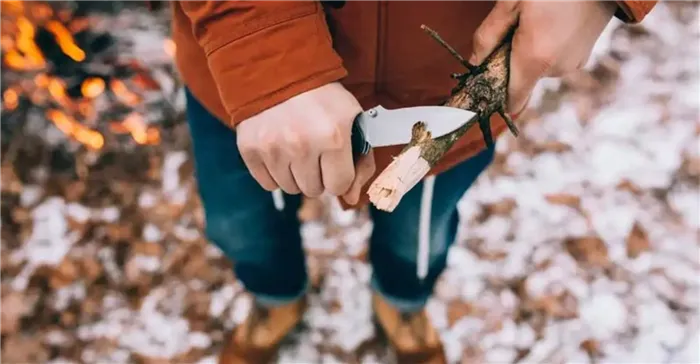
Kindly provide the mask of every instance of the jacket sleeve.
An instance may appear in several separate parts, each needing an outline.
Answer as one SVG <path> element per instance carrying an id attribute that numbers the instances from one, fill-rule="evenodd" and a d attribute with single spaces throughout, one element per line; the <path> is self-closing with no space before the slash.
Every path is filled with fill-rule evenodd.
<path id="1" fill-rule="evenodd" d="M 626 0 L 624 1 L 617 1 L 619 8 L 615 15 L 617 18 L 626 23 L 640 23 L 659 1 L 655 0 L 640 0 L 638 1 Z"/>
<path id="2" fill-rule="evenodd" d="M 230 117 L 230 126 L 234 127 L 242 121 L 301 93 L 341 79 L 348 74 L 333 46 L 321 2 L 314 1 L 179 1 L 181 9 L 190 20 L 194 37 L 205 52 L 209 69 L 214 79 L 225 108 Z"/>

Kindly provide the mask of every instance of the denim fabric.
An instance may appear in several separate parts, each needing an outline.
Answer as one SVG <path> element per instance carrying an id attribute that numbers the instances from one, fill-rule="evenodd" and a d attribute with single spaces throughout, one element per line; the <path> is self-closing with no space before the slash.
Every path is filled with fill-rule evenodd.
<path id="1" fill-rule="evenodd" d="M 285 207 L 281 212 L 275 209 L 272 194 L 259 186 L 249 173 L 237 150 L 235 133 L 212 115 L 187 90 L 187 118 L 192 138 L 197 184 L 205 212 L 207 237 L 233 262 L 235 275 L 250 293 L 263 304 L 274 305 L 286 303 L 304 294 L 308 285 L 299 224 L 296 213 L 301 200 L 299 195 L 284 195 Z M 398 207 L 391 214 L 369 207 L 374 226 L 369 245 L 369 259 L 373 269 L 372 288 L 402 311 L 413 311 L 422 308 L 432 292 L 435 283 L 445 267 L 448 250 L 455 239 L 458 223 L 457 204 L 467 189 L 493 159 L 493 149 L 489 149 L 438 176 L 435 180 L 431 213 L 430 263 L 427 277 L 421 281 L 416 276 L 419 216 L 423 182 L 417 185 L 405 195 Z"/>

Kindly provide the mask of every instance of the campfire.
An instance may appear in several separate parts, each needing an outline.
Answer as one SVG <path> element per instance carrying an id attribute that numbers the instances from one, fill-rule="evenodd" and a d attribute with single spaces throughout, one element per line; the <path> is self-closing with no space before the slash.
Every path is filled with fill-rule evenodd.
<path id="1" fill-rule="evenodd" d="M 163 113 L 174 113 L 172 87 L 166 90 L 151 66 L 147 67 L 134 57 L 124 55 L 111 34 L 94 26 L 101 18 L 94 15 L 101 2 L 42 2 L 2 1 L 2 96 L 3 132 L 11 137 L 17 133 L 26 133 L 30 129 L 44 132 L 52 125 L 66 137 L 61 141 L 73 151 L 76 147 L 91 150 L 101 150 L 111 143 L 118 145 L 154 145 L 160 143 L 162 125 L 156 125 L 163 119 Z M 172 57 L 175 48 L 171 40 L 156 45 Z"/>

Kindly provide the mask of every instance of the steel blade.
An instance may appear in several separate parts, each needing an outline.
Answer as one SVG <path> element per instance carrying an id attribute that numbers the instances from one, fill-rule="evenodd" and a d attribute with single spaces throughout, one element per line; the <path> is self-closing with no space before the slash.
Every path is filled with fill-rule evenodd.
<path id="1" fill-rule="evenodd" d="M 457 129 L 470 120 L 476 113 L 457 108 L 442 106 L 424 106 L 393 109 L 385 109 L 381 105 L 361 113 L 358 121 L 360 126 L 363 130 L 367 141 L 374 147 L 406 144 L 410 141 L 413 125 L 419 121 L 423 121 L 434 139 Z"/>

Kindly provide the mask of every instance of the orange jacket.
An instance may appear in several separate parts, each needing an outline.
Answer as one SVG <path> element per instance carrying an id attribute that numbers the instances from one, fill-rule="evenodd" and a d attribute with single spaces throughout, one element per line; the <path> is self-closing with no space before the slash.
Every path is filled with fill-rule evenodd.
<path id="1" fill-rule="evenodd" d="M 339 80 L 355 95 L 365 109 L 379 105 L 389 108 L 436 104 L 446 100 L 455 82 L 448 75 L 465 71 L 456 60 L 420 29 L 421 23 L 431 27 L 467 59 L 471 51 L 472 35 L 493 6 L 495 2 L 459 1 L 346 1 L 343 7 L 335 9 L 328 2 L 310 1 L 172 1 L 173 37 L 176 44 L 176 63 L 184 81 L 204 107 L 233 128 L 240 122 L 299 93 Z M 480 152 L 485 146 L 479 128 L 471 128 L 429 173 L 439 173 Z M 629 24 L 641 21 L 655 5 L 656 1 L 618 1 L 620 9 L 615 16 Z M 402 149 L 402 146 L 374 149 L 378 175 Z M 501 117 L 494 116 L 491 121 L 494 139 L 507 128 Z M 359 206 L 367 203 L 366 184 Z"/>

